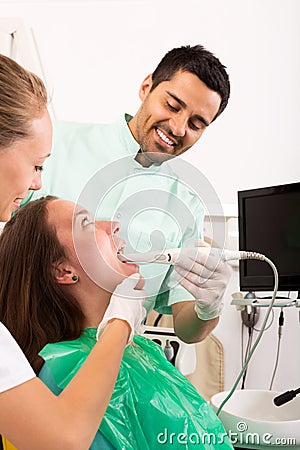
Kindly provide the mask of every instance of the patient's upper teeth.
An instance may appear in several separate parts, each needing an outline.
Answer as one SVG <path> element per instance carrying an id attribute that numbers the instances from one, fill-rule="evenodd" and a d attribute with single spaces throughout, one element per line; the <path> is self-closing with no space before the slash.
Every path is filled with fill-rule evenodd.
<path id="1" fill-rule="evenodd" d="M 126 245 L 123 245 L 118 249 L 117 253 L 119 254 L 124 252 L 125 246 Z"/>
<path id="2" fill-rule="evenodd" d="M 173 141 L 172 141 L 159 129 L 157 129 L 157 133 L 163 141 L 167 143 L 169 145 L 174 145 Z"/>

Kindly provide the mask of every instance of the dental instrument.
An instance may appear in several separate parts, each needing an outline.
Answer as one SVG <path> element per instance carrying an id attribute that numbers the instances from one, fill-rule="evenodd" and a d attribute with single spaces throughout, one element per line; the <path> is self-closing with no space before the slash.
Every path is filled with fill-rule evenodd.
<path id="1" fill-rule="evenodd" d="M 180 256 L 181 248 L 174 248 L 161 251 L 156 251 L 141 253 L 134 253 L 125 255 L 121 253 L 117 254 L 118 259 L 123 262 L 130 263 L 155 263 L 162 264 L 175 265 L 177 261 Z M 264 261 L 266 256 L 256 252 L 238 251 L 225 249 L 221 249 L 210 247 L 197 247 L 197 251 L 199 251 L 199 253 L 203 253 L 207 256 L 211 255 L 220 257 L 224 261 L 236 260 L 249 259 L 258 259 Z"/>
<path id="2" fill-rule="evenodd" d="M 276 406 L 280 406 L 290 401 L 298 395 L 300 394 L 300 388 L 297 388 L 299 389 L 284 392 L 273 399 L 273 401 Z"/>

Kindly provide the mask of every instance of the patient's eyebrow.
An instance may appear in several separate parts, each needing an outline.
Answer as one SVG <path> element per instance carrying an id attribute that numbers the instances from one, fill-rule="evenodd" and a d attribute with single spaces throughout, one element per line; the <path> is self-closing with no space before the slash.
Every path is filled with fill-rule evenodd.
<path id="1" fill-rule="evenodd" d="M 166 91 L 169 96 L 173 98 L 176 102 L 178 102 L 183 109 L 186 109 L 187 107 L 186 103 L 182 100 L 179 98 L 174 94 L 169 91 Z M 209 125 L 209 123 L 203 117 L 203 116 L 197 114 L 193 116 L 195 117 L 194 118 L 198 120 L 204 124 L 207 128 Z"/>
<path id="2" fill-rule="evenodd" d="M 81 209 L 77 211 L 76 211 L 74 215 L 76 219 L 79 215 L 87 214 L 91 214 L 90 211 L 89 211 L 86 209 Z"/>

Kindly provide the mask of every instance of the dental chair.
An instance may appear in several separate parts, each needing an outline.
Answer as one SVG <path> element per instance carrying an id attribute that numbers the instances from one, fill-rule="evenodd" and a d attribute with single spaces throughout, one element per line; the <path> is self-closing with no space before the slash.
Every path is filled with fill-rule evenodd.
<path id="1" fill-rule="evenodd" d="M 187 375 L 187 379 L 192 383 L 203 398 L 208 401 L 215 394 L 224 390 L 224 352 L 223 345 L 219 339 L 211 332 L 204 340 L 196 344 L 195 343 L 196 355 L 196 368 L 194 373 Z M 159 328 L 162 327 L 173 329 L 173 319 L 171 315 L 163 315 L 160 319 L 157 312 L 151 311 L 147 317 L 146 326 L 148 325 L 153 326 L 159 318 L 159 326 L 157 326 L 157 331 L 159 335 Z"/>
<path id="2" fill-rule="evenodd" d="M 3 435 L 2 437 L 2 442 L 0 444 L 0 450 L 2 449 L 3 450 L 17 450 L 16 447 L 14 447 Z"/>

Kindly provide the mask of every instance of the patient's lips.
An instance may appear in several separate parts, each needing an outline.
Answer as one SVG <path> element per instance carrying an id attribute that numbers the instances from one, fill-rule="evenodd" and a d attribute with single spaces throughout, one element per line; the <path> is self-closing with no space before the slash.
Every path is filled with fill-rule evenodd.
<path id="1" fill-rule="evenodd" d="M 116 254 L 118 261 L 123 268 L 122 271 L 127 276 L 132 275 L 130 274 L 135 273 L 139 272 L 139 268 L 137 264 L 126 264 L 126 258 L 123 257 L 126 245 L 126 241 L 122 239 L 120 241 L 117 246 L 117 250 Z M 143 281 L 139 281 L 137 286 L 144 286 L 144 279 L 142 278 Z M 139 290 L 142 287 L 138 287 Z"/>

